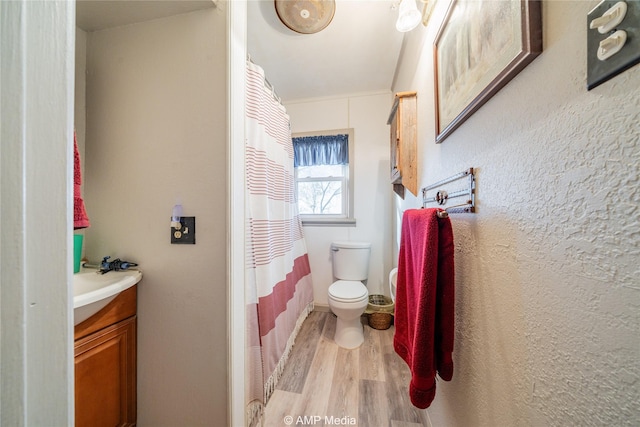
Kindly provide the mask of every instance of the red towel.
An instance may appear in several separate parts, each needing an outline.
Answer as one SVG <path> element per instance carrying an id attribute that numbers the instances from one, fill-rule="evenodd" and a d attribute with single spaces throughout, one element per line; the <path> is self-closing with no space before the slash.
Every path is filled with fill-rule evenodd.
<path id="1" fill-rule="evenodd" d="M 89 227 L 90 225 L 89 219 L 86 212 L 84 202 L 81 196 L 81 185 L 82 181 L 81 176 L 81 172 L 80 157 L 77 145 L 76 135 L 74 130 L 74 229 L 80 229 Z"/>
<path id="2" fill-rule="evenodd" d="M 435 376 L 437 372 L 443 380 L 450 381 L 453 374 L 453 364 L 452 357 L 454 334 L 454 251 L 452 227 L 449 218 L 437 218 L 438 208 L 406 210 L 403 216 L 398 264 L 397 289 L 395 308 L 395 325 L 394 346 L 395 350 L 409 366 L 412 376 L 409 392 L 412 403 L 419 408 L 428 408 L 435 396 L 436 386 Z"/>

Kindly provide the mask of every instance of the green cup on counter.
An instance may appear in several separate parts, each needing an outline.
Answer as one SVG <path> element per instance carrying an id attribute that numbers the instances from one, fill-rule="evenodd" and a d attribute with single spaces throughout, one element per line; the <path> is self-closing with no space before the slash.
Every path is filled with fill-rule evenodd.
<path id="1" fill-rule="evenodd" d="M 74 234 L 74 273 L 78 273 L 80 269 L 81 259 L 82 254 L 83 234 Z"/>

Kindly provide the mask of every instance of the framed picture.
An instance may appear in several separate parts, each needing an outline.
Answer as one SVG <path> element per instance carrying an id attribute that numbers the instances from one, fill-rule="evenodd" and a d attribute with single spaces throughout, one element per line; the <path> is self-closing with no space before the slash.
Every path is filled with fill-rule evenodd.
<path id="1" fill-rule="evenodd" d="M 436 36 L 434 45 L 436 126 L 436 143 L 440 143 L 542 52 L 541 2 L 537 0 L 484 1 L 480 0 L 452 0 L 442 24 Z"/>

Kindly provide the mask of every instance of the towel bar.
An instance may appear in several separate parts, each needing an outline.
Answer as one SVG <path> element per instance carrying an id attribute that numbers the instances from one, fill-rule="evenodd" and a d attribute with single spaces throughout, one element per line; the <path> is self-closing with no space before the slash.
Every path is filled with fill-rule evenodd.
<path id="1" fill-rule="evenodd" d="M 441 218 L 447 218 L 449 213 L 475 213 L 475 182 L 474 169 L 470 168 L 464 171 L 423 188 L 422 191 L 423 202 L 422 207 L 425 208 L 430 203 L 435 203 L 444 208 L 444 211 L 439 212 L 438 216 Z M 446 184 L 456 181 L 461 179 L 467 179 L 467 185 L 464 189 L 448 192 L 438 188 Z M 457 198 L 466 196 L 466 202 L 448 207 L 444 207 L 449 199 Z M 434 195 L 430 197 L 426 194 L 433 189 L 439 189 Z"/>

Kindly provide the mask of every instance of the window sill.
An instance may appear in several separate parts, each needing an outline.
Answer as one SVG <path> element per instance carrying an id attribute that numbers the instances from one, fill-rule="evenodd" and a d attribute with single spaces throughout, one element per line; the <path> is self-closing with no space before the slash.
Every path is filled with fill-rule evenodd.
<path id="1" fill-rule="evenodd" d="M 333 226 L 352 227 L 356 226 L 356 218 L 336 218 L 314 219 L 306 219 L 302 218 L 301 220 L 303 226 Z"/>

